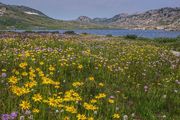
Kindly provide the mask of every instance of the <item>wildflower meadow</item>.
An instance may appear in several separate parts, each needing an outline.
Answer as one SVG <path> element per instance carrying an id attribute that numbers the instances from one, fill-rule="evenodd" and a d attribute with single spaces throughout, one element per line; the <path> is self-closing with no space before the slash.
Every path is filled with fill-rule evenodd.
<path id="1" fill-rule="evenodd" d="M 90 35 L 69 35 L 49 34 L 27 33 L 3 33 L 0 39 L 0 114 L 2 120 L 179 120 L 180 118 L 180 75 L 179 58 L 171 53 L 169 47 L 161 44 L 156 44 L 152 42 L 129 40 L 122 37 L 110 37 Z"/>

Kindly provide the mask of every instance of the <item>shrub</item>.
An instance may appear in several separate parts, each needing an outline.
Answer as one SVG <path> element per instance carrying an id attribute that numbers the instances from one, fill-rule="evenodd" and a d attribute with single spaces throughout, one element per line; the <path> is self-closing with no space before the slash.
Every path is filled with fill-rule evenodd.
<path id="1" fill-rule="evenodd" d="M 75 35 L 77 34 L 73 31 L 65 31 L 64 34 Z"/>
<path id="2" fill-rule="evenodd" d="M 84 32 L 80 34 L 84 35 L 88 35 L 88 33 Z"/>
<path id="3" fill-rule="evenodd" d="M 179 36 L 178 34 L 177 39 L 180 39 L 180 35 Z"/>
<path id="4" fill-rule="evenodd" d="M 106 37 L 112 37 L 112 34 L 107 34 Z"/>
<path id="5" fill-rule="evenodd" d="M 178 37 L 176 38 L 155 38 L 154 41 L 160 43 L 170 43 L 178 41 Z"/>
<path id="6" fill-rule="evenodd" d="M 130 39 L 137 39 L 137 35 L 129 34 L 130 35 L 126 35 L 125 38 Z"/>

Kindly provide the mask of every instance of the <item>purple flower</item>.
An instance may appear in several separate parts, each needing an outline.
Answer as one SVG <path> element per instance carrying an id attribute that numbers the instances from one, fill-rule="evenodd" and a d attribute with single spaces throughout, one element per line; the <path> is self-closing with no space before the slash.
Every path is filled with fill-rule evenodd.
<path id="1" fill-rule="evenodd" d="M 18 113 L 17 112 L 13 112 L 10 114 L 2 114 L 1 117 L 2 120 L 14 120 L 17 116 Z"/>
<path id="2" fill-rule="evenodd" d="M 6 73 L 2 73 L 1 76 L 3 78 L 7 77 L 7 74 Z"/>
<path id="3" fill-rule="evenodd" d="M 112 99 L 116 98 L 114 96 L 110 96 L 111 100 Z"/>
<path id="4" fill-rule="evenodd" d="M 1 119 L 4 120 L 9 120 L 10 116 L 7 114 L 2 114 Z"/>
<path id="5" fill-rule="evenodd" d="M 10 114 L 11 118 L 11 119 L 15 119 L 17 117 L 18 113 L 17 112 L 13 112 Z"/>

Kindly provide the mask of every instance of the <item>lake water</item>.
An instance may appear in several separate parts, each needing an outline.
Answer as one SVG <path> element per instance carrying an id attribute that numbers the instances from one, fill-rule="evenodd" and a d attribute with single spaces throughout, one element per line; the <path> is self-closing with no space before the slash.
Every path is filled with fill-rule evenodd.
<path id="1" fill-rule="evenodd" d="M 86 30 L 72 30 L 75 31 L 77 33 L 86 33 L 98 35 L 105 35 L 110 34 L 114 36 L 125 36 L 131 34 L 139 36 L 137 37 L 153 38 L 166 37 L 170 38 L 174 38 L 178 36 L 180 36 L 180 31 L 172 31 L 156 30 L 132 30 L 120 29 L 116 30 L 118 29 L 109 30 L 93 29 L 90 29 Z M 45 30 L 48 31 L 52 32 L 55 31 L 60 31 L 58 32 L 62 33 L 66 31 L 68 30 Z M 15 30 L 21 32 L 23 31 L 21 30 Z M 36 31 L 42 31 L 40 30 L 33 30 Z"/>
<path id="2" fill-rule="evenodd" d="M 130 34 L 137 35 L 139 37 L 154 38 L 163 37 L 174 38 L 178 36 L 180 36 L 180 31 L 171 31 L 155 30 L 73 30 L 77 33 L 83 33 L 85 32 L 90 34 L 101 35 L 105 35 L 110 34 L 114 36 L 125 36 Z M 60 30 L 58 31 L 63 33 L 64 31 L 65 30 Z"/>

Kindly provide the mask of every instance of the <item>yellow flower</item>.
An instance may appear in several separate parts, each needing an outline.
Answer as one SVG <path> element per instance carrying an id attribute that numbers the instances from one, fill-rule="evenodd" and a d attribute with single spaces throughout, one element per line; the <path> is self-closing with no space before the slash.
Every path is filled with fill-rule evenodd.
<path id="1" fill-rule="evenodd" d="M 108 102 L 112 104 L 114 103 L 114 100 L 113 99 L 109 99 Z"/>
<path id="2" fill-rule="evenodd" d="M 25 56 L 28 57 L 30 56 L 30 53 L 27 51 L 25 51 Z"/>
<path id="3" fill-rule="evenodd" d="M 13 77 L 10 77 L 8 82 L 12 84 L 17 84 L 18 82 L 18 80 L 15 76 L 11 76 Z"/>
<path id="4" fill-rule="evenodd" d="M 46 77 L 42 77 L 42 84 L 52 84 L 53 83 L 53 79 L 52 81 L 51 79 Z"/>
<path id="5" fill-rule="evenodd" d="M 115 119 L 121 118 L 120 117 L 120 115 L 116 113 L 113 115 L 114 120 Z"/>
<path id="6" fill-rule="evenodd" d="M 40 111 L 40 110 L 35 108 L 31 111 L 34 113 L 39 113 Z"/>
<path id="7" fill-rule="evenodd" d="M 100 93 L 96 96 L 94 97 L 97 99 L 105 98 L 106 96 L 106 94 L 104 93 Z"/>
<path id="8" fill-rule="evenodd" d="M 88 78 L 90 81 L 94 81 L 94 78 L 95 77 L 91 76 Z"/>
<path id="9" fill-rule="evenodd" d="M 41 102 L 42 98 L 42 96 L 38 93 L 39 94 L 35 94 L 32 98 L 35 102 Z"/>
<path id="10" fill-rule="evenodd" d="M 89 102 L 94 103 L 98 102 L 97 101 L 96 99 L 93 99 Z"/>
<path id="11" fill-rule="evenodd" d="M 94 120 L 94 118 L 92 117 L 90 117 L 86 120 Z"/>
<path id="12" fill-rule="evenodd" d="M 29 75 L 31 78 L 35 78 L 36 76 L 34 73 L 34 71 L 30 71 L 29 74 Z"/>
<path id="13" fill-rule="evenodd" d="M 33 58 L 32 57 L 32 61 L 35 61 L 37 59 Z"/>
<path id="14" fill-rule="evenodd" d="M 68 102 L 71 101 L 81 101 L 82 99 L 78 93 L 73 90 L 70 90 L 65 92 L 64 101 Z"/>
<path id="15" fill-rule="evenodd" d="M 85 109 L 90 110 L 97 110 L 99 108 L 91 104 L 89 104 L 85 102 L 83 106 L 84 106 Z"/>
<path id="16" fill-rule="evenodd" d="M 68 112 L 73 113 L 77 113 L 77 109 L 73 106 L 65 106 L 65 110 Z"/>
<path id="17" fill-rule="evenodd" d="M 54 98 L 49 98 L 48 101 L 49 106 L 56 107 L 58 106 L 58 101 Z"/>
<path id="18" fill-rule="evenodd" d="M 46 77 L 42 77 L 42 84 L 48 84 L 46 85 L 50 84 L 55 86 L 59 86 L 60 84 L 60 82 L 56 82 L 51 79 Z"/>
<path id="19" fill-rule="evenodd" d="M 28 64 L 25 62 L 24 63 L 20 63 L 19 66 L 20 68 L 25 69 Z"/>
<path id="20" fill-rule="evenodd" d="M 40 68 L 36 68 L 36 71 L 40 72 L 42 70 Z"/>
<path id="21" fill-rule="evenodd" d="M 74 87 L 78 87 L 83 85 L 85 83 L 81 82 L 73 82 L 73 84 L 72 84 Z"/>
<path id="22" fill-rule="evenodd" d="M 38 72 L 38 73 L 40 77 L 44 77 L 44 73 L 41 71 Z"/>
<path id="23" fill-rule="evenodd" d="M 67 116 L 65 116 L 63 120 L 69 120 L 71 119 Z"/>
<path id="24" fill-rule="evenodd" d="M 78 120 L 86 120 L 88 118 L 86 116 L 82 114 L 78 114 L 77 116 Z"/>
<path id="25" fill-rule="evenodd" d="M 19 96 L 29 93 L 31 91 L 27 88 L 15 86 L 11 86 L 11 89 L 9 90 L 13 91 L 11 92 L 17 95 L 18 96 Z"/>
<path id="26" fill-rule="evenodd" d="M 29 74 L 26 72 L 22 72 L 22 76 L 27 76 Z"/>
<path id="27" fill-rule="evenodd" d="M 42 61 L 38 63 L 41 65 L 44 65 L 44 62 Z"/>
<path id="28" fill-rule="evenodd" d="M 27 101 L 21 101 L 20 105 L 21 109 L 26 110 L 30 108 L 31 106 L 29 102 Z"/>
<path id="29" fill-rule="evenodd" d="M 19 75 L 19 71 L 15 71 L 15 75 Z"/>
<path id="30" fill-rule="evenodd" d="M 99 83 L 99 86 L 102 87 L 105 85 L 103 83 Z"/>
<path id="31" fill-rule="evenodd" d="M 2 69 L 2 72 L 6 72 L 6 69 Z"/>
<path id="32" fill-rule="evenodd" d="M 81 63 L 79 66 L 78 64 L 78 69 L 82 69 L 83 67 L 83 65 Z"/>
<path id="33" fill-rule="evenodd" d="M 59 87 L 61 86 L 58 85 L 54 86 L 56 89 L 61 88 Z"/>
<path id="34" fill-rule="evenodd" d="M 52 66 L 50 66 L 49 69 L 51 71 L 55 71 L 55 68 Z"/>
<path id="35" fill-rule="evenodd" d="M 23 85 L 27 88 L 31 88 L 37 85 L 37 82 L 35 81 L 31 81 L 33 82 L 27 82 Z"/>

